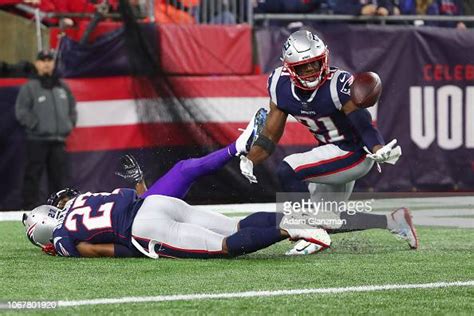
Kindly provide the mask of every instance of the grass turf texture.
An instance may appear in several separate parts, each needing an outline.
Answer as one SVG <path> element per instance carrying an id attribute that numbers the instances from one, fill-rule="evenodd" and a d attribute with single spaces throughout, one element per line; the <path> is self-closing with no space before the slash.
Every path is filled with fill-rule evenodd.
<path id="1" fill-rule="evenodd" d="M 0 222 L 0 300 L 74 300 L 131 296 L 148 296 L 182 294 L 234 292 L 266 290 L 338 287 L 368 285 L 397 284 L 461 281 L 474 280 L 474 230 L 462 229 L 418 228 L 421 245 L 419 251 L 410 251 L 407 244 L 396 239 L 388 232 L 379 230 L 333 235 L 333 249 L 315 256 L 289 257 L 282 255 L 290 246 L 290 242 L 283 242 L 254 254 L 231 260 L 177 260 L 165 259 L 156 261 L 149 259 L 79 259 L 52 257 L 43 254 L 27 241 L 21 224 L 13 222 Z M 140 314 L 197 312 L 222 314 L 227 313 L 328 313 L 471 313 L 474 309 L 474 287 L 438 289 L 416 289 L 362 293 L 320 294 L 258 298 L 232 299 L 86 306 L 35 312 L 40 314 L 105 312 L 110 313 L 125 313 L 140 312 Z"/>

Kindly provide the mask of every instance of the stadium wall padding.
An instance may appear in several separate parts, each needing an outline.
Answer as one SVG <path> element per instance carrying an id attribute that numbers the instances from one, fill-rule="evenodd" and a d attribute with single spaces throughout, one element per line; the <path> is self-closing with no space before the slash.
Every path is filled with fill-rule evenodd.
<path id="1" fill-rule="evenodd" d="M 154 37 L 159 37 L 160 47 L 160 60 L 166 74 L 181 75 L 249 75 L 253 70 L 252 47 L 252 32 L 250 27 L 245 25 L 238 26 L 198 25 L 167 25 L 157 26 L 153 24 L 140 24 L 140 28 L 150 44 L 159 41 Z M 79 43 L 80 36 L 76 35 L 72 38 L 66 37 L 61 40 L 60 47 L 60 62 L 58 66 L 61 73 L 64 77 L 92 77 L 122 75 L 128 75 L 130 68 L 126 53 L 126 44 L 124 38 L 124 29 L 119 27 L 119 23 L 109 24 L 102 28 L 109 31 L 96 37 L 93 42 L 84 45 Z"/>

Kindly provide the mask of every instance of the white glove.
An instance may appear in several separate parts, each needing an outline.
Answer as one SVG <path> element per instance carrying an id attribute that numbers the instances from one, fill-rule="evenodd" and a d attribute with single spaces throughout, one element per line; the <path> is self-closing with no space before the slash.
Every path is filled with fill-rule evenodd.
<path id="1" fill-rule="evenodd" d="M 394 165 L 398 160 L 402 154 L 401 146 L 394 147 L 397 142 L 396 138 L 389 143 L 384 146 L 375 153 L 371 153 L 365 146 L 364 150 L 368 153 L 366 157 L 373 160 L 377 163 L 377 169 L 381 172 L 380 166 L 378 164 L 383 163 L 388 163 Z"/>
<path id="2" fill-rule="evenodd" d="M 256 183 L 258 182 L 255 175 L 253 173 L 253 162 L 250 160 L 245 156 L 240 156 L 240 168 L 242 175 L 243 175 L 248 179 L 250 183 Z"/>

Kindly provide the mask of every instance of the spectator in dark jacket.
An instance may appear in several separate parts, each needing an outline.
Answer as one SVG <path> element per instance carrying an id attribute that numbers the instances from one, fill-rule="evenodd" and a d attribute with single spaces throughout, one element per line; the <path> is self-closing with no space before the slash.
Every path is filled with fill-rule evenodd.
<path id="1" fill-rule="evenodd" d="M 473 16 L 474 14 L 474 1 L 472 0 L 464 0 L 463 3 L 463 11 L 465 15 Z M 473 27 L 474 25 L 474 23 L 472 22 L 468 22 L 470 23 L 467 23 L 469 27 Z"/>
<path id="2" fill-rule="evenodd" d="M 38 204 L 39 181 L 45 168 L 47 170 L 49 193 L 58 191 L 66 186 L 67 174 L 67 155 L 65 149 L 65 140 L 75 125 L 77 120 L 76 103 L 69 87 L 54 74 L 54 53 L 50 51 L 43 51 L 38 54 L 35 64 L 37 75 L 22 86 L 16 101 L 15 109 L 18 122 L 24 127 L 27 139 L 26 146 L 27 161 L 22 192 L 23 200 L 23 208 L 28 209 Z"/>
<path id="3" fill-rule="evenodd" d="M 463 2 L 463 6 L 464 14 L 469 15 L 474 15 L 474 1 L 470 0 L 464 0 Z"/>
<path id="4" fill-rule="evenodd" d="M 439 14 L 443 16 L 453 16 L 462 15 L 464 14 L 463 9 L 463 5 L 462 0 L 436 0 L 436 2 L 438 6 Z M 459 29 L 465 29 L 466 25 L 462 22 L 455 22 L 457 23 L 440 24 L 443 26 L 450 26 L 455 27 Z"/>
<path id="5" fill-rule="evenodd" d="M 335 2 L 334 13 L 337 14 L 358 15 L 369 16 L 373 16 L 377 15 L 379 16 L 398 15 L 399 11 L 392 1 L 388 0 L 336 0 Z"/>
<path id="6" fill-rule="evenodd" d="M 409 15 L 435 15 L 454 16 L 463 14 L 463 8 L 461 0 L 399 0 L 399 7 L 402 14 Z M 460 29 L 465 29 L 466 25 L 462 22 L 425 22 L 424 25 L 439 26 L 456 27 Z"/>

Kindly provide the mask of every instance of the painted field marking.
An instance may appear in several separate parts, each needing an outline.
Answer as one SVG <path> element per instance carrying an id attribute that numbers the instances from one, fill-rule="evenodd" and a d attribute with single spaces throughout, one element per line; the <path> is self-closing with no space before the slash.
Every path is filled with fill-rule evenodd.
<path id="1" fill-rule="evenodd" d="M 411 289 L 428 289 L 454 287 L 459 287 L 474 286 L 474 280 L 469 281 L 443 282 L 416 284 L 398 284 L 376 285 L 347 287 L 331 288 L 295 289 L 284 290 L 264 291 L 233 292 L 225 293 L 199 294 L 170 295 L 139 297 L 105 298 L 100 299 L 61 301 L 58 302 L 58 307 L 70 307 L 92 305 L 119 304 L 151 302 L 186 301 L 213 299 L 251 298 L 258 297 L 269 297 L 295 295 L 318 294 L 332 294 L 358 292 L 368 292 L 394 290 Z"/>

